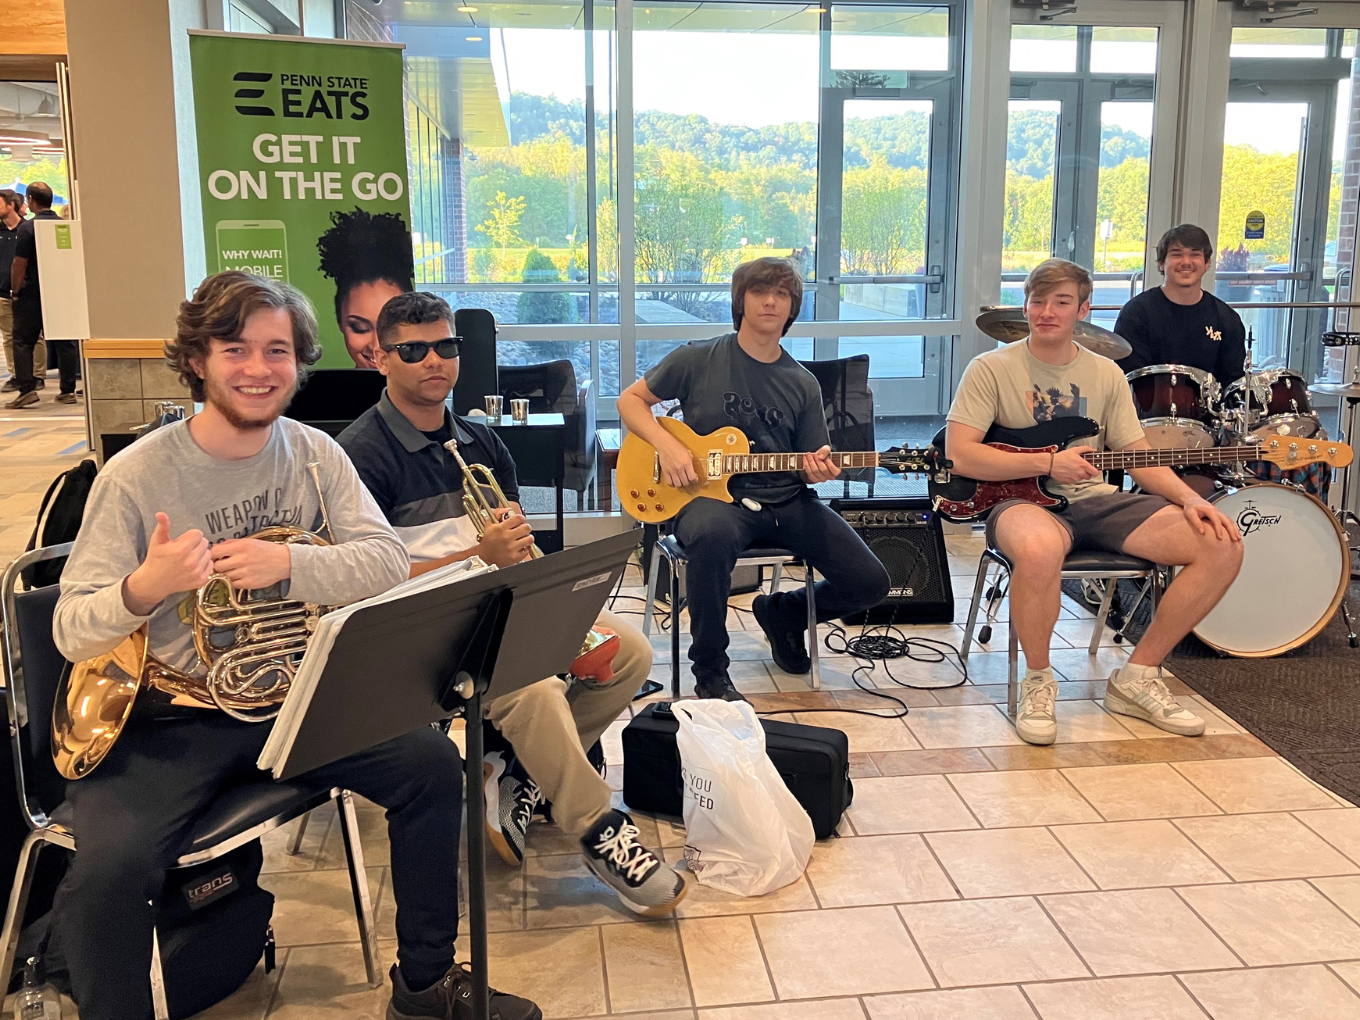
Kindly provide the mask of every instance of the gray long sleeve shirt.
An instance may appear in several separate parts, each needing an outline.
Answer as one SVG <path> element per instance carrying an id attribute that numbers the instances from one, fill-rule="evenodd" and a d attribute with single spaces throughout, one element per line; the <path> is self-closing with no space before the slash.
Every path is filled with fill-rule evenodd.
<path id="1" fill-rule="evenodd" d="M 215 459 L 196 445 L 186 421 L 158 429 L 109 460 L 91 489 L 81 529 L 63 574 L 53 629 L 55 644 L 66 658 L 75 662 L 109 651 L 149 619 L 150 653 L 169 666 L 202 675 L 190 628 L 193 591 L 165 599 L 148 618 L 131 613 L 123 602 L 122 581 L 143 562 L 158 511 L 168 514 L 172 539 L 197 527 L 210 543 L 247 536 L 272 524 L 321 531 L 319 500 L 307 464 L 317 461 L 335 545 L 327 546 L 292 545 L 290 598 L 337 606 L 380 594 L 409 576 L 409 556 L 340 447 L 324 433 L 287 418 L 280 418 L 261 452 L 247 459 L 231 461 Z"/>

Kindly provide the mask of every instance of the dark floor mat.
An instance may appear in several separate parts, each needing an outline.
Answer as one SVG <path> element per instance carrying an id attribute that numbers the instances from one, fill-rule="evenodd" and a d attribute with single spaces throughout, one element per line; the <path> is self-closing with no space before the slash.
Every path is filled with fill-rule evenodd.
<path id="1" fill-rule="evenodd" d="M 1350 801 L 1360 803 L 1360 649 L 1351 648 L 1340 611 L 1311 642 L 1284 655 L 1266 659 L 1223 658 L 1191 634 L 1173 652 L 1166 663 L 1172 673 L 1316 781 Z M 1136 640 L 1147 624 L 1149 607 L 1141 605 L 1128 626 L 1129 640 Z M 1139 586 L 1128 580 L 1121 581 L 1117 596 L 1124 607 L 1132 606 Z M 1080 582 L 1064 581 L 1064 593 L 1082 602 Z M 1351 584 L 1350 606 L 1360 608 L 1360 584 Z"/>

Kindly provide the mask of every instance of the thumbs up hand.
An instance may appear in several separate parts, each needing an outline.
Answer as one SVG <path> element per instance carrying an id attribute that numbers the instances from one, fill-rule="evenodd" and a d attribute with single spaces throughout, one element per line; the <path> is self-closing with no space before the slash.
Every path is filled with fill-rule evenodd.
<path id="1" fill-rule="evenodd" d="M 152 533 L 144 561 L 123 581 L 123 601 L 129 611 L 138 616 L 148 616 L 158 605 L 172 594 L 197 588 L 207 581 L 213 571 L 208 542 L 200 530 L 192 529 L 175 538 L 170 538 L 170 521 L 166 513 L 156 513 L 157 524 Z"/>

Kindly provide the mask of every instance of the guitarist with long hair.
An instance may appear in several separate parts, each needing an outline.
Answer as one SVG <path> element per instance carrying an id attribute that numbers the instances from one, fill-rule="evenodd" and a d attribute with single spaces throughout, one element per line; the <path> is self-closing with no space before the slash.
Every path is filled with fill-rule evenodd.
<path id="1" fill-rule="evenodd" d="M 799 555 L 826 579 L 816 585 L 818 619 L 826 620 L 872 607 L 885 599 L 890 584 L 886 569 L 845 521 L 822 502 L 808 485 L 834 479 L 841 470 L 830 458 L 829 434 L 818 382 L 781 347 L 780 341 L 800 311 L 803 287 L 798 272 L 788 260 L 765 256 L 737 267 L 732 278 L 733 333 L 679 347 L 625 391 L 617 405 L 626 428 L 657 449 L 665 483 L 681 487 L 699 482 L 690 451 L 658 424 L 651 407 L 664 400 L 679 399 L 686 425 L 703 434 L 729 425 L 741 429 L 757 453 L 808 452 L 798 473 L 742 475 L 731 481 L 732 503 L 703 498 L 692 501 L 676 518 L 675 533 L 689 554 L 686 581 L 692 640 L 689 654 L 699 697 L 744 700 L 729 678 L 727 606 L 732 571 L 739 553 L 756 544 L 786 548 Z M 806 674 L 811 667 L 805 642 L 807 597 L 801 589 L 756 597 L 752 609 L 771 646 L 774 661 L 785 673 Z"/>
<path id="2" fill-rule="evenodd" d="M 1238 574 L 1242 560 L 1241 537 L 1233 521 L 1185 484 L 1169 466 L 1129 469 L 1141 493 L 1117 492 L 1083 454 L 1083 449 L 1149 450 L 1126 380 L 1116 363 L 1080 347 L 1073 339 L 1074 326 L 1089 313 L 1092 282 L 1087 270 L 1059 258 L 1038 265 L 1025 281 L 1025 312 L 1031 331 L 1027 339 L 980 355 L 967 366 L 948 416 L 946 451 L 958 475 L 993 482 L 1048 476 L 1050 492 L 1067 497 L 1068 505 L 1056 512 L 1019 499 L 998 503 L 987 520 L 987 541 L 1011 560 L 1010 619 L 1027 659 L 1016 719 L 1017 734 L 1031 744 L 1052 744 L 1056 738 L 1056 685 L 1049 659 L 1049 643 L 1060 609 L 1060 570 L 1070 551 L 1110 551 L 1181 568 L 1129 662 L 1109 677 L 1104 702 L 1107 710 L 1145 720 L 1168 732 L 1192 736 L 1204 733 L 1204 721 L 1176 701 L 1161 678 L 1162 660 L 1214 606 Z M 1067 416 L 1090 418 L 1100 426 L 1099 433 L 1056 452 L 1016 452 L 985 445 L 984 438 L 993 425 L 1016 431 Z"/>

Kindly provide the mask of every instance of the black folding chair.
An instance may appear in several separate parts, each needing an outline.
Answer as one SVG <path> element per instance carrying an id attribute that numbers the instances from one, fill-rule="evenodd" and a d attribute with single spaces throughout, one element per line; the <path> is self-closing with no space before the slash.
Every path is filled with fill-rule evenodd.
<path id="1" fill-rule="evenodd" d="M 12 562 L 0 579 L 0 605 L 3 611 L 3 674 L 18 795 L 30 831 L 22 847 L 0 937 L 3 948 L 0 973 L 9 979 L 38 854 L 47 843 L 76 851 L 79 835 L 73 830 L 71 806 L 64 799 L 65 783 L 53 764 L 50 741 L 52 709 L 64 660 L 52 639 L 52 621 L 60 588 L 55 585 L 17 594 L 16 585 L 20 572 L 33 563 L 69 555 L 72 543 L 29 551 Z M 226 790 L 204 810 L 173 868 L 184 868 L 217 858 L 333 799 L 337 803 L 368 979 L 377 988 L 384 978 L 373 908 L 365 873 L 356 812 L 350 791 L 295 780 L 276 783 L 261 774 L 262 778 Z M 159 953 L 159 939 L 153 934 L 151 985 L 155 1020 L 169 1020 Z"/>

